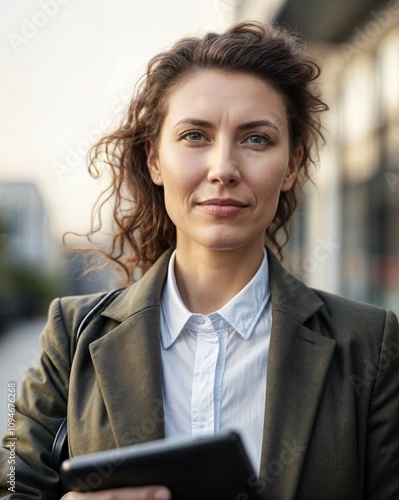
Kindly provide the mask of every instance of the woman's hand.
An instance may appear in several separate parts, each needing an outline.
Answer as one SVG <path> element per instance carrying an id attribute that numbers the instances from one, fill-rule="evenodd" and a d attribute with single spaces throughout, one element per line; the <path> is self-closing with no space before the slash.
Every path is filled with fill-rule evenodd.
<path id="1" fill-rule="evenodd" d="M 167 488 L 160 486 L 145 486 L 147 487 L 125 488 L 120 488 L 87 493 L 69 492 L 63 496 L 61 500 L 171 500 L 172 497 L 170 492 Z"/>

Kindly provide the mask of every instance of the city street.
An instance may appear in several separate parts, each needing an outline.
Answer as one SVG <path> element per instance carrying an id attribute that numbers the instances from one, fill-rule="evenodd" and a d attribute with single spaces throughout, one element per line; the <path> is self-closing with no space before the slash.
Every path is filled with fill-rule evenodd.
<path id="1" fill-rule="evenodd" d="M 5 432 L 7 420 L 7 384 L 10 382 L 16 382 L 17 390 L 17 395 L 26 371 L 29 367 L 37 364 L 39 359 L 41 350 L 39 340 L 40 333 L 44 326 L 46 318 L 34 318 L 16 324 L 9 328 L 6 332 L 1 334 L 0 341 L 0 433 L 2 437 Z"/>

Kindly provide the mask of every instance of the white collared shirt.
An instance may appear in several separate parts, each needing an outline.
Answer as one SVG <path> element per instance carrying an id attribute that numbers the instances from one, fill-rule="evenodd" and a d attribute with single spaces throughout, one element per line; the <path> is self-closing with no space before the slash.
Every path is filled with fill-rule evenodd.
<path id="1" fill-rule="evenodd" d="M 175 253 L 171 256 L 166 280 L 161 299 L 161 344 L 163 379 L 163 393 L 166 437 L 211 434 L 233 429 L 240 433 L 256 471 L 260 471 L 260 465 L 265 409 L 267 365 L 271 330 L 271 303 L 267 254 L 265 250 L 261 265 L 253 278 L 238 294 L 219 310 L 207 315 L 193 314 L 185 307 L 176 285 L 174 269 Z"/>

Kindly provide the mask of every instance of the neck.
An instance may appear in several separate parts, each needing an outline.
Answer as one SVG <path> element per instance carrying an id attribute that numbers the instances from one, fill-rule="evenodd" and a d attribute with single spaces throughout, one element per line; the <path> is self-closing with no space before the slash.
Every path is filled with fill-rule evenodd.
<path id="1" fill-rule="evenodd" d="M 187 308 L 194 313 L 208 314 L 221 308 L 246 286 L 256 273 L 261 263 L 263 255 L 263 246 L 250 249 L 246 248 L 226 251 L 218 251 L 206 249 L 202 249 L 193 252 L 176 249 L 175 273 L 177 286 L 182 299 Z"/>

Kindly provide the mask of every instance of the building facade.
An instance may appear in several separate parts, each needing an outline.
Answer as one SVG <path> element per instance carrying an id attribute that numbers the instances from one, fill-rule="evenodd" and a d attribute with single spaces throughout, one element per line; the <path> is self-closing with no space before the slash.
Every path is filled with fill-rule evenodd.
<path id="1" fill-rule="evenodd" d="M 36 185 L 30 182 L 6 182 L 0 182 L 0 213 L 2 220 L 2 242 L 6 252 L 7 258 L 10 262 L 36 266 L 45 266 L 51 253 L 49 247 L 48 220 L 42 198 Z"/>

